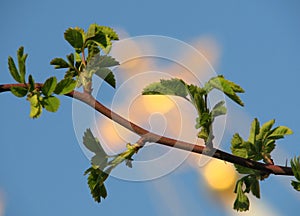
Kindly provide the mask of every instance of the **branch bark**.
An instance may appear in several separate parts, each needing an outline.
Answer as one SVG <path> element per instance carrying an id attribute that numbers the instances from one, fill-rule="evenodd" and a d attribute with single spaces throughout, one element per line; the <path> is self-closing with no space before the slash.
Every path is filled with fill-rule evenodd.
<path id="1" fill-rule="evenodd" d="M 246 167 L 257 170 L 261 171 L 262 173 L 280 175 L 293 176 L 293 173 L 291 167 L 282 166 L 270 164 L 266 164 L 239 157 L 220 150 L 213 148 L 208 148 L 190 143 L 170 138 L 153 133 L 133 123 L 106 107 L 89 94 L 76 91 L 73 91 L 65 95 L 78 100 L 88 105 L 102 114 L 119 124 L 133 132 L 139 135 L 143 138 L 145 142 L 152 142 L 171 147 L 177 148 L 182 150 L 189 151 L 199 154 L 204 154 L 209 156 L 215 158 Z M 25 84 L 4 84 L 0 86 L 0 93 L 10 91 L 10 88 L 14 86 L 27 87 Z M 41 88 L 44 84 L 37 83 L 35 88 Z"/>

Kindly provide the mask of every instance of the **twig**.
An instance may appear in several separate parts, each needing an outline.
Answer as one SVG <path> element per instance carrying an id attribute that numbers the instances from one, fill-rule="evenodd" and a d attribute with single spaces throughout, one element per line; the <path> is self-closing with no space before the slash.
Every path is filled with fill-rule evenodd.
<path id="1" fill-rule="evenodd" d="M 142 137 L 142 143 L 151 142 L 160 144 L 171 147 L 177 148 L 182 150 L 189 151 L 199 154 L 203 154 L 222 160 L 239 165 L 271 174 L 280 175 L 293 176 L 293 173 L 291 167 L 281 166 L 270 164 L 266 164 L 239 157 L 217 149 L 208 149 L 203 146 L 201 146 L 186 142 L 158 135 L 147 130 L 133 123 L 106 107 L 89 94 L 76 91 L 73 91 L 65 95 L 78 100 L 90 106 L 99 112 L 112 120 L 117 123 Z M 26 88 L 26 84 L 5 84 L 0 86 L 0 92 L 10 91 L 10 88 L 14 86 L 18 86 Z M 44 84 L 37 83 L 35 88 L 41 88 Z"/>

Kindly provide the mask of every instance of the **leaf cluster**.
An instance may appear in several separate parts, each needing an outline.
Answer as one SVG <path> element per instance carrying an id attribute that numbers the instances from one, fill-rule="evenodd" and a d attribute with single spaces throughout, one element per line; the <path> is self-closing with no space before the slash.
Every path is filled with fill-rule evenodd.
<path id="1" fill-rule="evenodd" d="M 84 90 L 90 93 L 92 89 L 91 86 L 92 81 L 92 77 L 95 73 L 97 75 L 106 82 L 110 85 L 115 88 L 116 84 L 115 78 L 113 73 L 110 68 L 111 67 L 119 65 L 119 63 L 113 58 L 107 55 L 111 48 L 113 40 L 119 40 L 118 36 L 112 28 L 95 24 L 91 24 L 86 32 L 82 29 L 78 27 L 72 28 L 67 29 L 64 34 L 65 40 L 74 48 L 75 52 L 70 54 L 66 56 L 67 60 L 65 60 L 62 58 L 55 58 L 49 63 L 55 66 L 55 69 L 68 69 L 65 73 L 65 78 L 75 78 L 77 81 L 77 87 L 83 86 Z M 86 49 L 88 54 L 86 58 L 86 54 L 85 56 Z M 102 50 L 104 54 L 101 54 L 101 50 Z"/>
<path id="2" fill-rule="evenodd" d="M 123 152 L 119 154 L 111 156 L 107 155 L 101 145 L 97 138 L 93 135 L 90 129 L 87 129 L 84 134 L 83 139 L 83 143 L 87 149 L 96 154 L 92 157 L 91 162 L 92 166 L 83 173 L 86 175 L 88 174 L 88 183 L 91 193 L 93 197 L 96 202 L 101 202 L 101 198 L 106 198 L 107 192 L 104 183 L 113 169 L 123 162 L 125 161 L 126 165 L 131 168 L 132 166 L 131 161 L 133 160 L 132 157 L 135 153 L 137 153 L 140 147 L 137 143 L 132 145 L 128 143 L 126 146 L 127 149 Z"/>
<path id="3" fill-rule="evenodd" d="M 216 117 L 221 115 L 225 115 L 227 111 L 224 100 L 219 102 L 212 108 L 209 107 L 207 102 L 208 94 L 214 89 L 221 91 L 231 99 L 235 102 L 242 106 L 243 104 L 237 93 L 243 93 L 244 91 L 240 86 L 224 78 L 224 76 L 218 76 L 212 78 L 202 87 L 197 86 L 192 84 L 186 84 L 183 80 L 175 78 L 168 80 L 160 80 L 160 82 L 151 83 L 143 89 L 142 95 L 170 95 L 182 97 L 192 103 L 196 110 L 197 110 L 198 116 L 196 119 L 196 129 L 201 129 L 198 133 L 198 137 L 203 139 L 206 141 L 206 145 L 212 146 L 213 133 L 212 130 L 212 125 Z"/>
<path id="4" fill-rule="evenodd" d="M 26 71 L 25 62 L 28 55 L 24 53 L 24 48 L 21 46 L 17 52 L 18 66 L 18 70 L 12 57 L 8 57 L 8 64 L 9 70 L 11 75 L 16 81 L 25 85 L 24 87 L 16 86 L 11 87 L 11 93 L 18 97 L 23 97 L 27 96 L 27 99 L 30 103 L 30 118 L 37 118 L 41 115 L 43 108 L 50 112 L 56 112 L 59 107 L 60 103 L 59 99 L 53 94 L 66 94 L 70 92 L 74 89 L 76 85 L 76 81 L 72 79 L 68 78 L 64 79 L 57 83 L 56 77 L 51 77 L 46 80 L 41 88 L 38 88 L 35 83 L 34 78 L 30 75 L 29 75 L 26 83 Z"/>
<path id="5" fill-rule="evenodd" d="M 250 159 L 256 161 L 262 161 L 267 164 L 274 164 L 270 153 L 274 150 L 277 140 L 285 137 L 283 136 L 292 134 L 292 130 L 285 126 L 280 126 L 272 128 L 275 122 L 274 119 L 267 122 L 260 126 L 259 121 L 255 118 L 252 123 L 248 140 L 246 142 L 237 132 L 233 137 L 231 141 L 231 150 L 234 155 L 244 158 Z M 235 191 L 237 195 L 234 205 L 234 209 L 241 211 L 245 211 L 249 209 L 249 201 L 245 193 L 249 193 L 250 191 L 258 198 L 260 197 L 259 188 L 259 180 L 263 180 L 269 176 L 265 174 L 252 169 L 235 164 L 236 170 L 241 174 L 249 174 L 237 181 Z"/>

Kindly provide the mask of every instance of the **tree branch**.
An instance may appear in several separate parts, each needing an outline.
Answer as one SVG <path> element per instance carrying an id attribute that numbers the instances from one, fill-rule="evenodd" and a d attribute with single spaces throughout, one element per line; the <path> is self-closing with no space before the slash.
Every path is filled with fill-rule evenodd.
<path id="1" fill-rule="evenodd" d="M 270 164 L 266 164 L 239 157 L 220 150 L 213 148 L 208 148 L 190 143 L 158 135 L 147 130 L 133 123 L 106 107 L 89 94 L 76 91 L 73 91 L 65 95 L 78 100 L 88 105 L 99 112 L 112 120 L 133 132 L 143 137 L 144 142 L 152 142 L 160 144 L 171 147 L 177 148 L 182 150 L 189 151 L 199 154 L 203 154 L 222 160 L 239 165 L 253 169 L 261 171 L 262 173 L 280 175 L 293 176 L 293 173 L 291 167 L 281 166 Z M 26 84 L 5 84 L 0 86 L 0 93 L 3 92 L 10 91 L 10 87 L 17 86 L 27 88 Z M 37 83 L 35 87 L 40 89 L 44 84 Z"/>

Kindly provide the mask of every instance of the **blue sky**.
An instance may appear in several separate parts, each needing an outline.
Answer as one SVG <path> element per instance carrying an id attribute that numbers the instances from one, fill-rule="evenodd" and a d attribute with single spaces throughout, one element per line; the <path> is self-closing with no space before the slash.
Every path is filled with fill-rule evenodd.
<path id="1" fill-rule="evenodd" d="M 247 92 L 242 97 L 246 105 L 245 112 L 250 117 L 257 117 L 263 122 L 275 117 L 279 125 L 286 125 L 293 129 L 294 134 L 278 144 L 284 155 L 278 153 L 281 163 L 288 157 L 300 154 L 300 133 L 298 109 L 300 104 L 298 96 L 299 89 L 300 53 L 299 2 L 295 0 L 287 1 L 239 1 L 235 0 L 189 1 L 126 1 L 103 2 L 97 1 L 36 1 L 32 0 L 24 1 L 11 0 L 0 2 L 1 49 L 0 56 L 0 83 L 9 83 L 13 82 L 7 71 L 7 55 L 14 56 L 19 46 L 23 45 L 29 54 L 27 69 L 38 80 L 44 80 L 50 74 L 59 74 L 48 64 L 53 57 L 63 56 L 72 50 L 63 38 L 63 32 L 69 27 L 79 26 L 86 29 L 92 22 L 126 30 L 131 36 L 148 35 L 161 35 L 176 38 L 188 43 L 199 36 L 209 36 L 217 42 L 221 50 L 218 62 L 217 72 L 242 85 Z M 109 197 L 99 205 L 92 200 L 86 185 L 86 179 L 82 174 L 89 164 L 77 143 L 72 124 L 71 102 L 70 98 L 61 98 L 61 109 L 55 114 L 45 112 L 39 120 L 33 120 L 28 118 L 29 108 L 25 100 L 17 99 L 8 93 L 0 94 L 1 113 L 0 192 L 5 198 L 5 215 L 97 215 L 101 214 L 114 215 L 126 214 L 135 215 L 158 215 L 175 214 L 170 203 L 162 201 L 164 197 L 156 193 L 156 186 L 166 181 L 170 191 L 176 192 L 181 199 L 183 208 L 176 214 L 197 215 L 207 214 L 216 215 L 224 214 L 224 208 L 219 208 L 204 186 L 199 186 L 199 178 L 197 173 L 191 169 L 171 173 L 166 177 L 150 182 L 135 183 L 111 178 L 108 182 Z M 279 215 L 286 214 L 290 215 L 299 210 L 299 195 L 287 186 L 290 178 L 284 177 L 272 177 L 261 184 L 262 199 L 275 207 Z M 224 142 L 231 140 L 229 136 L 224 138 Z M 237 129 L 248 125 L 236 125 Z M 228 149 L 229 144 L 224 144 L 224 149 Z"/>

